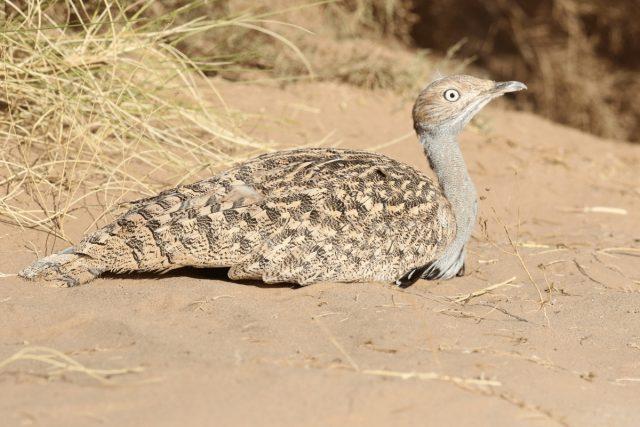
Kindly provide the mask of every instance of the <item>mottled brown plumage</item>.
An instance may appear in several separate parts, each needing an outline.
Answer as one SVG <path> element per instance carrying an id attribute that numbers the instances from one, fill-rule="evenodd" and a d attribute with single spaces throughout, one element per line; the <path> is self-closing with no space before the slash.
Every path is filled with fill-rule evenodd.
<path id="1" fill-rule="evenodd" d="M 357 281 L 395 282 L 406 287 L 420 278 L 450 278 L 464 271 L 465 247 L 475 223 L 477 208 L 476 194 L 455 137 L 473 115 L 494 97 L 527 87 L 518 82 L 497 83 L 468 76 L 452 76 L 435 81 L 420 93 L 413 110 L 414 126 L 427 156 L 438 178 L 438 184 L 415 169 L 379 154 L 351 150 L 323 148 L 290 150 L 266 154 L 238 165 L 212 178 L 165 191 L 154 197 L 134 202 L 132 208 L 113 223 L 83 238 L 77 246 L 37 261 L 19 274 L 26 279 L 51 281 L 71 286 L 87 282 L 105 272 L 165 271 L 185 266 L 204 267 L 229 267 L 230 279 L 259 279 L 269 283 L 286 282 L 304 285 L 322 281 L 352 282 Z"/>
<path id="2" fill-rule="evenodd" d="M 55 254 L 41 260 L 21 273 L 24 277 L 58 281 L 71 285 L 87 282 L 102 272 L 162 271 L 185 266 L 208 267 L 230 266 L 229 277 L 233 279 L 260 279 L 268 283 L 285 282 L 304 284 L 321 281 L 394 281 L 412 268 L 426 264 L 436 258 L 455 234 L 455 222 L 448 202 L 430 178 L 410 167 L 382 155 L 359 151 L 317 148 L 270 153 L 241 164 L 213 178 L 165 191 L 154 197 L 134 202 L 133 207 L 115 222 L 87 236 L 69 254 Z M 56 264 L 56 269 L 44 268 Z"/>

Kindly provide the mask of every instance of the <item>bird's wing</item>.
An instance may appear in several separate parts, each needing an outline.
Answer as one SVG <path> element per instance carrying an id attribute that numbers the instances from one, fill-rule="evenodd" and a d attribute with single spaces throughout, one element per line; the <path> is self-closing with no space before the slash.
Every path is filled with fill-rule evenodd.
<path id="1" fill-rule="evenodd" d="M 304 284 L 320 281 L 394 281 L 412 268 L 420 266 L 436 259 L 455 236 L 455 224 L 449 203 L 430 179 L 407 166 L 381 156 L 358 152 L 346 152 L 332 158 L 313 163 L 293 177 L 290 189 L 279 197 L 269 197 L 266 206 L 286 217 L 246 260 L 233 266 L 229 274 L 234 279 L 261 279 L 267 282 L 292 282 Z"/>
<path id="2" fill-rule="evenodd" d="M 163 270 L 183 266 L 233 266 L 231 276 L 264 278 L 270 281 L 310 282 L 320 280 L 379 280 L 421 260 L 433 257 L 456 231 L 448 203 L 430 180 L 411 168 L 380 155 L 355 151 L 331 149 L 303 149 L 264 155 L 239 165 L 213 178 L 163 192 L 157 196 L 139 201 L 117 221 L 85 238 L 77 248 L 77 252 L 102 260 L 109 271 Z"/>

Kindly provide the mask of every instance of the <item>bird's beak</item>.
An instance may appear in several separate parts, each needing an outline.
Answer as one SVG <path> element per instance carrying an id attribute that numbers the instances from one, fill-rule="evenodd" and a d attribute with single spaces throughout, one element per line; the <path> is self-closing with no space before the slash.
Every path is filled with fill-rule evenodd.
<path id="1" fill-rule="evenodd" d="M 495 95 L 501 95 L 505 93 L 514 92 L 527 89 L 527 86 L 523 83 L 516 81 L 509 81 L 505 82 L 497 82 L 494 87 L 492 91 Z"/>

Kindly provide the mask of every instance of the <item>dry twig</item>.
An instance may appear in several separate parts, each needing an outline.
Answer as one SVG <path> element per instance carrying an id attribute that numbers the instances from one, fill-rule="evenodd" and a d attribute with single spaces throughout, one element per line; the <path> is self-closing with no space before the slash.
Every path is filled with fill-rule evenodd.
<path id="1" fill-rule="evenodd" d="M 465 304 L 472 299 L 483 295 L 501 287 L 506 286 L 515 286 L 510 284 L 517 278 L 515 276 L 511 278 L 504 281 L 467 294 L 462 294 L 449 297 L 453 302 Z"/>
<path id="2" fill-rule="evenodd" d="M 0 362 L 0 373 L 11 365 L 21 361 L 33 361 L 43 363 L 49 366 L 50 370 L 47 374 L 48 377 L 58 376 L 63 373 L 68 372 L 77 372 L 88 376 L 104 384 L 111 384 L 110 377 L 134 373 L 138 373 L 143 371 L 142 367 L 114 369 L 102 369 L 90 368 L 82 364 L 76 360 L 57 350 L 46 347 L 27 347 L 20 350 L 11 356 Z"/>

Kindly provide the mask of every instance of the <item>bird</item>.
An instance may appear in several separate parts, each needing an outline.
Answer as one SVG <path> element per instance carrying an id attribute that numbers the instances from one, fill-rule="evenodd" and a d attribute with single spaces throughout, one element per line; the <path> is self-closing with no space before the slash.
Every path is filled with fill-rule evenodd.
<path id="1" fill-rule="evenodd" d="M 36 261 L 18 273 L 22 278 L 53 283 L 70 287 L 86 283 L 105 273 L 164 272 L 186 266 L 200 268 L 227 267 L 230 280 L 259 280 L 265 283 L 287 283 L 303 286 L 319 282 L 386 282 L 405 288 L 421 279 L 448 279 L 464 274 L 467 243 L 477 220 L 477 194 L 460 149 L 458 136 L 465 126 L 487 103 L 503 94 L 527 89 L 526 85 L 517 81 L 496 82 L 467 75 L 452 75 L 435 79 L 419 93 L 412 110 L 414 129 L 436 180 L 414 168 L 379 153 L 339 148 L 304 148 L 270 152 L 240 163 L 210 178 L 163 191 L 154 196 L 132 202 L 129 210 L 111 223 L 83 237 L 77 245 Z"/>

